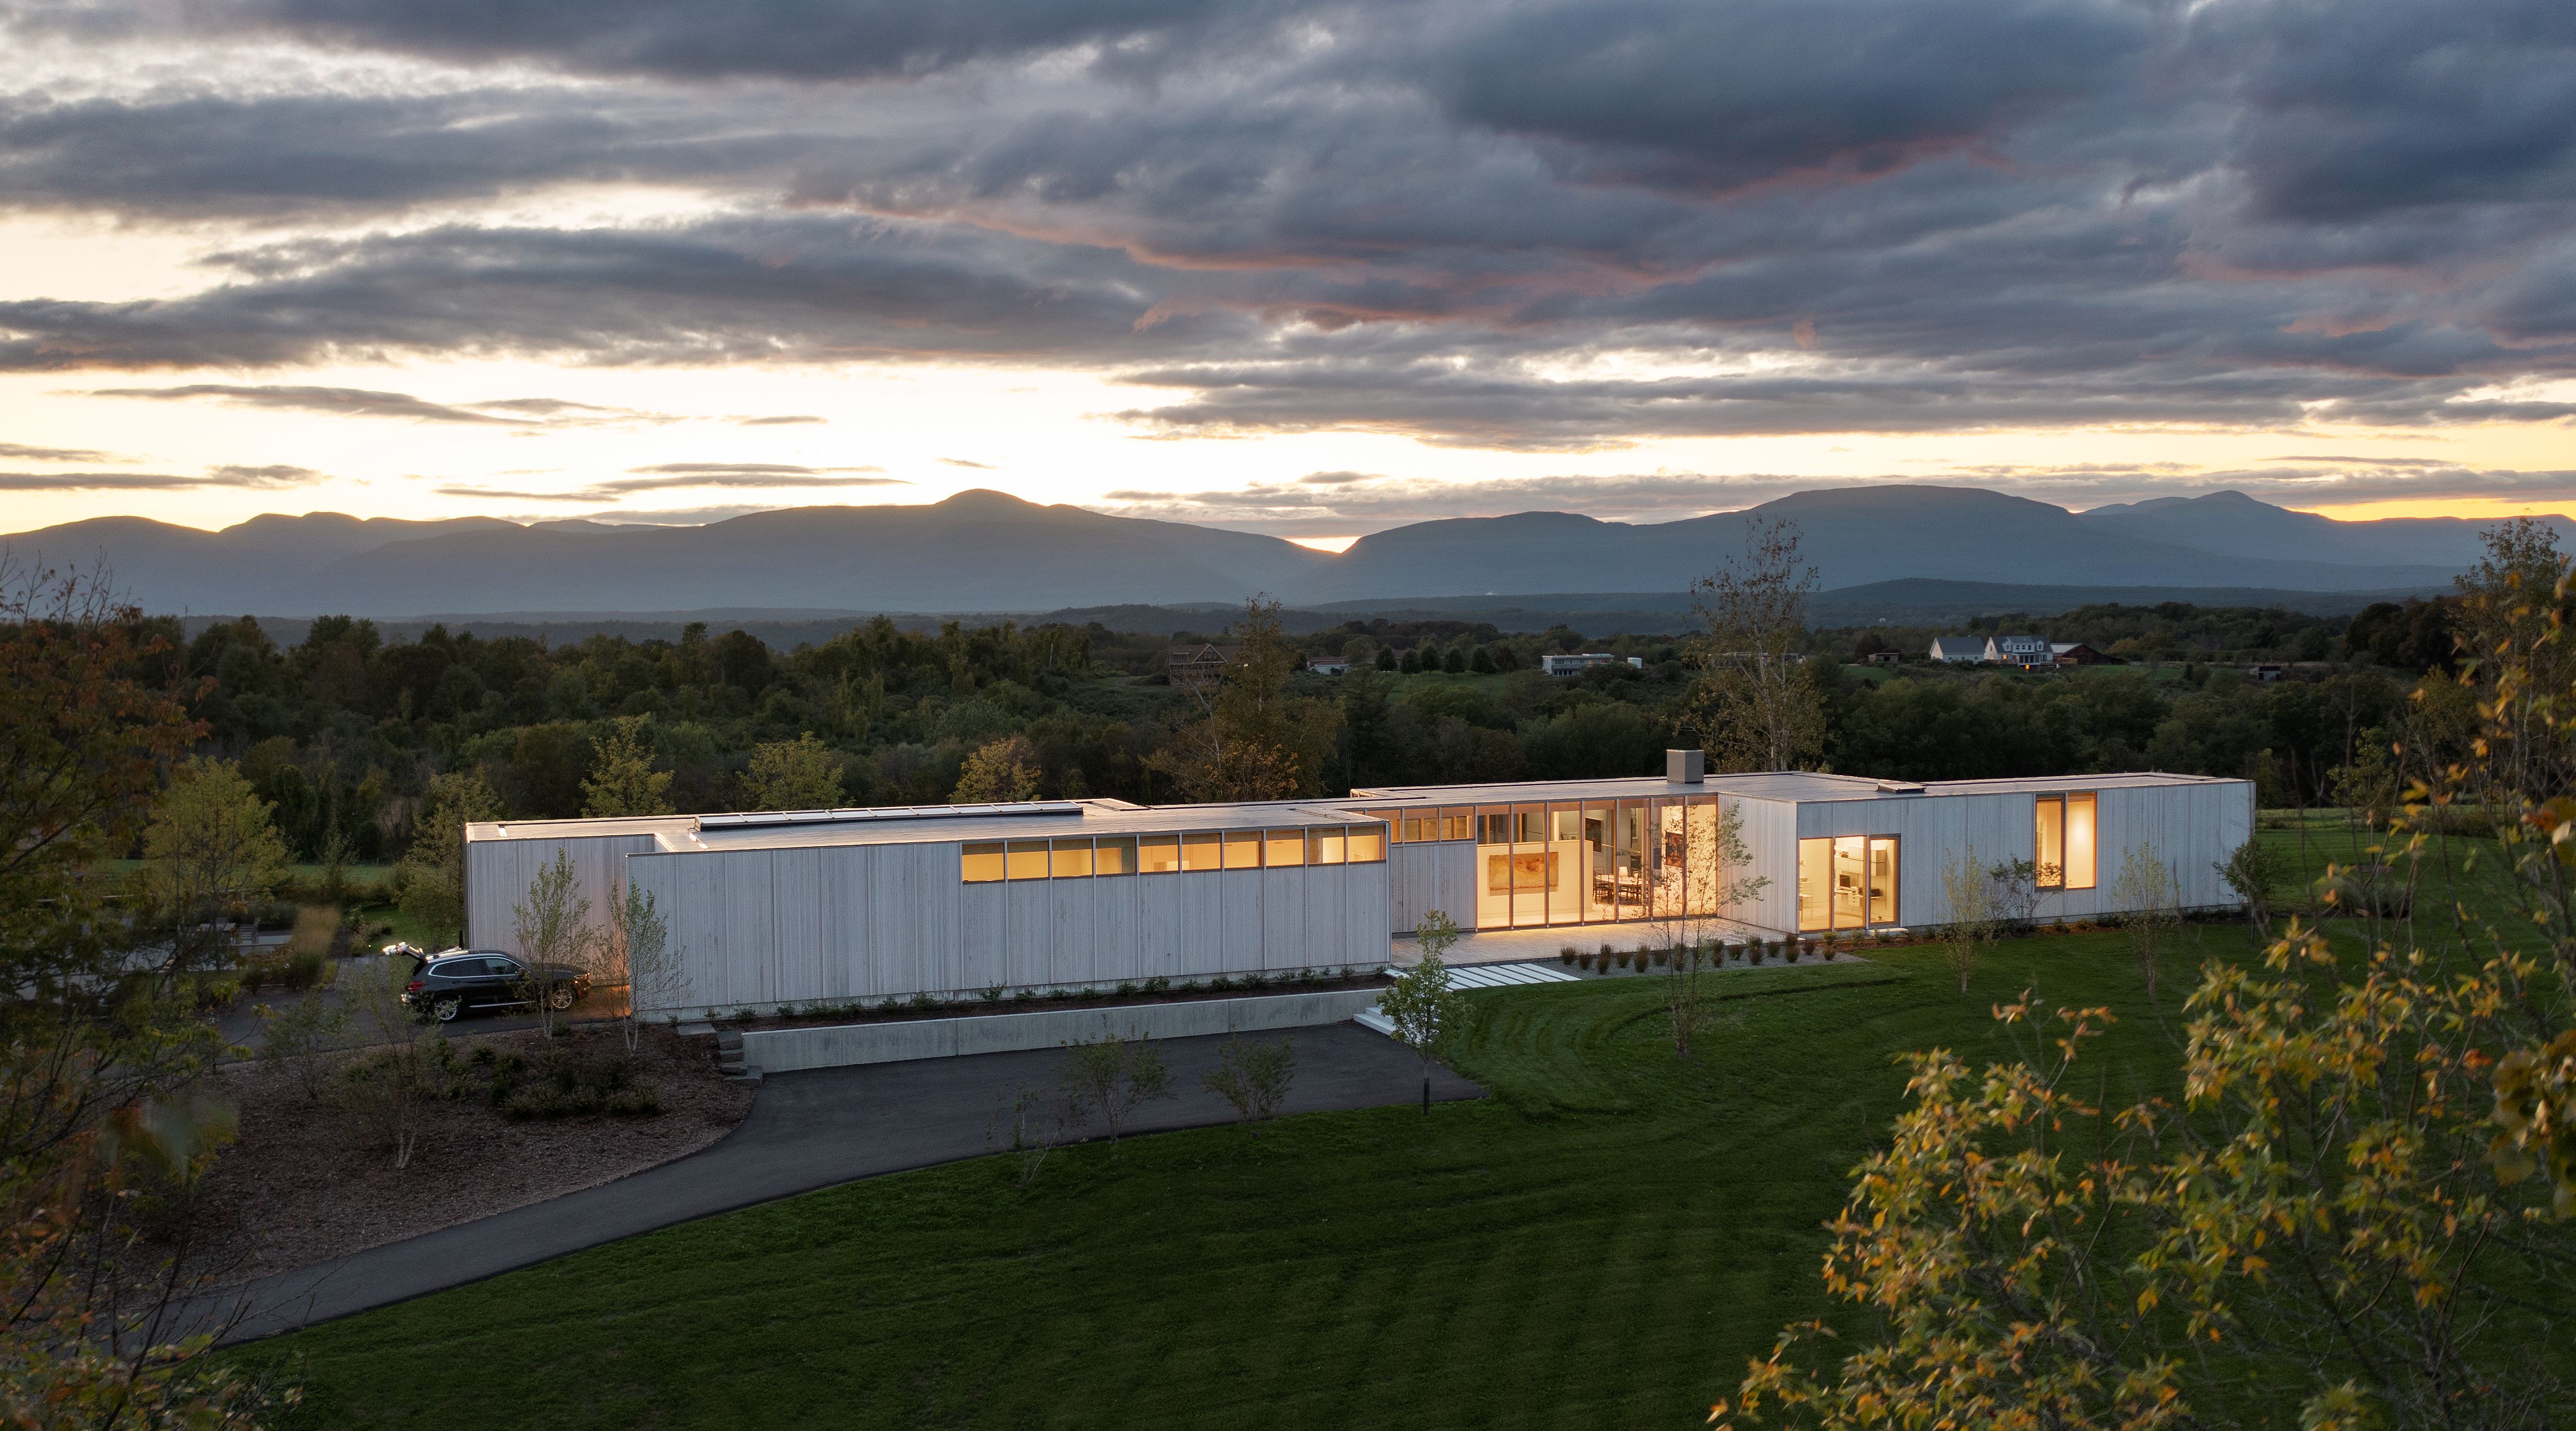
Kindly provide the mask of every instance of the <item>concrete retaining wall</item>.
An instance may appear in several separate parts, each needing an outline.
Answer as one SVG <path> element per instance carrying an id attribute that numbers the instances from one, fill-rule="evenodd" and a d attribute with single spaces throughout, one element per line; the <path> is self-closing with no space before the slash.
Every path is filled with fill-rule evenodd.
<path id="1" fill-rule="evenodd" d="M 1380 989 L 1351 990 L 848 1025 L 749 1031 L 742 1034 L 743 1062 L 765 1073 L 1056 1047 L 1109 1034 L 1127 1038 L 1173 1038 L 1322 1025 L 1347 1020 L 1379 1001 Z"/>

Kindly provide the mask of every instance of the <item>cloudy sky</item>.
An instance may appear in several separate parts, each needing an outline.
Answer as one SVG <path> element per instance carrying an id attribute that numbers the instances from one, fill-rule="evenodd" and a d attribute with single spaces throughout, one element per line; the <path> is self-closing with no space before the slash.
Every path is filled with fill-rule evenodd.
<path id="1" fill-rule="evenodd" d="M 677 520 L 790 504 L 930 501 L 967 487 L 1327 541 L 1422 517 L 1551 508 L 1654 521 L 1865 479 L 1975 483 L 2079 506 L 2230 486 L 2337 515 L 2576 508 L 2576 14 L 2567 1 L 1587 0 L 1583 3 L 1243 0 L 509 0 L 0 0 L 0 531 L 123 512 L 212 527 L 265 511 Z"/>

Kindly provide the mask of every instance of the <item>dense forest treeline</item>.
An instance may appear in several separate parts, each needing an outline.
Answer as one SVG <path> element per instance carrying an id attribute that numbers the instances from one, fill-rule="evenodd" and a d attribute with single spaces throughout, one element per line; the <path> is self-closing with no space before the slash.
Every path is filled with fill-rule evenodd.
<path id="1" fill-rule="evenodd" d="M 1166 637 L 1068 626 L 962 628 L 915 634 L 881 618 L 822 643 L 780 653 L 746 634 L 691 628 L 677 641 L 597 637 L 567 646 L 435 628 L 413 641 L 385 641 L 368 621 L 328 616 L 283 650 L 250 619 L 211 627 L 163 656 L 192 691 L 208 754 L 235 759 L 300 859 L 395 860 L 407 849 L 428 783 L 443 772 L 478 771 L 511 816 L 579 816 L 606 734 L 623 724 L 669 781 L 663 798 L 683 813 L 748 807 L 759 791 L 748 777 L 759 749 L 808 736 L 825 751 L 825 787 L 853 805 L 949 800 L 978 751 L 1016 740 L 1033 794 L 1160 801 L 1189 797 L 1169 752 L 1206 713 L 1199 695 L 1163 682 Z M 2390 657 L 2418 654 L 2402 637 L 2422 620 L 2357 617 L 2349 627 L 2269 613 L 2208 613 L 2189 608 L 2094 608 L 2034 625 L 2059 638 L 2129 644 L 2139 663 L 2050 676 L 1911 668 L 1875 684 L 1833 659 L 1857 633 L 1816 633 L 1808 677 L 1825 709 L 1827 768 L 1910 779 L 2149 769 L 2258 777 L 2268 803 L 2332 800 L 2335 772 L 2373 744 L 2413 683 L 2407 671 L 2366 665 L 2319 678 L 2255 685 L 2226 665 L 2157 659 L 2282 646 L 2304 655 L 2321 629 L 2330 655 L 2371 664 L 2380 632 L 2401 630 Z M 1686 731 L 1696 675 L 1670 636 L 1587 641 L 1566 630 L 1519 636 L 1461 622 L 1375 622 L 1289 637 L 1297 654 L 1331 652 L 1359 659 L 1350 677 L 1287 676 L 1319 763 L 1314 787 L 1645 774 Z M 1644 661 L 1565 680 L 1535 670 L 1542 653 L 1606 648 Z"/>

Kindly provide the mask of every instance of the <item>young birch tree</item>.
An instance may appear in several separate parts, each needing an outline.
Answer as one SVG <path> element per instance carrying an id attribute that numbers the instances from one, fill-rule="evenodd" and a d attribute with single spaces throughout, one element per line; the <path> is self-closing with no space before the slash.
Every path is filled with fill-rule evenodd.
<path id="1" fill-rule="evenodd" d="M 2109 894 L 2129 939 L 2133 956 L 2140 968 L 2150 1003 L 2157 1001 L 2160 948 L 2180 919 L 2178 883 L 2171 869 L 2150 844 L 2131 845 Z"/>
<path id="2" fill-rule="evenodd" d="M 1692 1037 L 1708 1021 L 1705 975 L 1724 960 L 1719 934 L 1737 911 L 1769 885 L 1768 877 L 1747 875 L 1752 855 L 1742 836 L 1743 815 L 1740 803 L 1724 800 L 1706 848 L 1695 843 L 1690 854 L 1694 867 L 1717 871 L 1718 885 L 1705 900 L 1694 894 L 1687 901 L 1690 911 L 1656 921 L 1657 939 L 1666 951 L 1666 1004 L 1677 1056 L 1690 1058 Z"/>
<path id="3" fill-rule="evenodd" d="M 1964 849 L 1940 867 L 1941 881 L 1948 906 L 1947 917 L 1941 935 L 1950 969 L 1956 975 L 1960 994 L 1967 994 L 1979 948 L 1995 939 L 2002 915 L 1994 882 L 1972 847 Z"/>
<path id="4" fill-rule="evenodd" d="M 600 935 L 590 926 L 591 904 L 577 889 L 577 875 L 567 851 L 559 849 L 554 859 L 540 868 L 524 902 L 513 908 L 523 989 L 538 1013 L 545 1036 L 554 1036 L 557 1015 L 571 1006 L 575 976 L 589 968 L 595 957 Z"/>
<path id="5" fill-rule="evenodd" d="M 627 1049 L 631 1054 L 639 1048 L 641 1020 L 647 1011 L 667 1010 L 678 1006 L 686 997 L 688 982 L 669 938 L 669 920 L 659 911 L 654 893 L 636 886 L 629 880 L 612 901 L 604 955 L 609 974 L 625 984 L 623 1031 Z"/>
<path id="6" fill-rule="evenodd" d="M 1416 933 L 1422 957 L 1394 981 L 1380 1000 L 1379 1009 L 1394 1027 L 1396 1039 L 1415 1053 L 1422 1067 L 1422 1109 L 1427 1117 L 1431 1103 L 1430 1068 L 1464 1021 L 1467 1001 L 1454 984 L 1443 956 L 1462 933 L 1445 911 L 1434 910 L 1418 923 Z"/>
<path id="7" fill-rule="evenodd" d="M 1697 732 L 1714 768 L 1725 771 L 1804 769 L 1822 755 L 1825 730 L 1823 693 L 1798 657 L 1805 642 L 1805 600 L 1820 584 L 1816 568 L 1801 561 L 1799 531 L 1794 522 L 1749 518 L 1742 556 L 1728 559 L 1714 575 L 1694 583 L 1694 618 L 1701 627 L 1688 644 L 1688 655 L 1700 678 L 1682 718 L 1683 727 Z"/>

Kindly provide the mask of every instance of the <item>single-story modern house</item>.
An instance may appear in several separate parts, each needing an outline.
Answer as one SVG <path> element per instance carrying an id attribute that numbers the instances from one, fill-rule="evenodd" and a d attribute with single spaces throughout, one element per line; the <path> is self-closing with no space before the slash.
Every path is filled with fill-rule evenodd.
<path id="1" fill-rule="evenodd" d="M 1672 751 L 1665 777 L 1364 789 L 1333 799 L 1145 808 L 1114 800 L 470 824 L 465 831 L 469 944 L 516 952 L 513 913 L 542 865 L 567 852 L 594 912 L 602 915 L 626 884 L 651 893 L 668 922 L 687 985 L 670 1012 L 1110 985 L 1385 965 L 1391 940 L 1437 909 L 1469 930 L 1655 925 L 1686 935 L 1820 933 L 1946 921 L 1945 864 L 2031 862 L 2044 918 L 2112 915 L 2111 886 L 2131 852 L 2169 865 L 2187 909 L 2235 905 L 2213 868 L 2253 831 L 2253 786 L 2247 781 L 2146 774 L 1916 784 L 1800 771 L 1702 776 L 1699 751 Z M 1745 858 L 1728 868 L 1723 831 L 1733 823 Z"/>
<path id="2" fill-rule="evenodd" d="M 1982 662 L 1985 658 L 1986 642 L 1972 637 L 1945 636 L 1933 638 L 1928 653 L 1929 659 L 1936 663 L 1969 664 Z"/>

